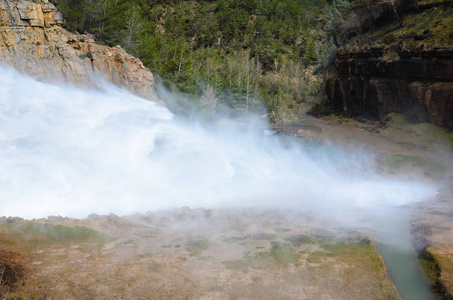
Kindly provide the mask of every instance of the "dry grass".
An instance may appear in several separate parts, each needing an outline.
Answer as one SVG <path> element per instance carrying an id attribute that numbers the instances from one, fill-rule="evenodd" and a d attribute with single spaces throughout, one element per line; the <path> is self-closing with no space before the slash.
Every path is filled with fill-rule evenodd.
<path id="1" fill-rule="evenodd" d="M 24 238 L 32 241 L 28 250 L 33 272 L 24 278 L 18 290 L 8 292 L 4 298 L 15 299 L 119 299 L 286 299 L 299 299 L 304 295 L 309 299 L 319 299 L 339 295 L 345 299 L 397 299 L 397 292 L 386 277 L 382 262 L 372 246 L 328 243 L 304 230 L 307 226 L 307 219 L 288 217 L 277 212 L 258 214 L 214 212 L 215 216 L 207 218 L 195 211 L 185 211 L 183 215 L 164 213 L 161 218 L 157 215 L 152 218 L 132 220 L 122 217 L 122 222 L 106 219 L 71 221 L 72 228 L 57 227 L 57 232 L 71 232 L 72 238 L 49 239 L 45 242 L 35 236 L 26 234 L 18 229 L 28 228 L 30 224 L 5 225 L 0 227 L 4 230 L 9 229 L 16 239 Z M 117 239 L 96 243 L 103 234 L 96 232 L 97 239 L 86 239 L 72 233 L 81 229 L 74 224 L 98 228 L 109 228 L 109 232 L 114 233 Z M 192 223 L 197 226 L 196 235 L 190 228 Z M 50 231 L 56 229 L 48 224 Z"/>
<path id="2" fill-rule="evenodd" d="M 17 242 L 12 239 L 6 237 L 0 234 L 0 294 L 10 292 L 15 290 L 17 283 L 23 279 L 26 274 L 30 271 L 29 260 L 27 253 L 17 245 Z"/>

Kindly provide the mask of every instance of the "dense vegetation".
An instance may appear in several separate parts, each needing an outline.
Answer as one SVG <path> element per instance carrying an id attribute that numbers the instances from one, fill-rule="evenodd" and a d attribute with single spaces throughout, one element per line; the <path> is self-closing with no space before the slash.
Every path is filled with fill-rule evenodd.
<path id="1" fill-rule="evenodd" d="M 171 90 L 190 96 L 207 115 L 228 111 L 236 115 L 269 112 L 272 120 L 279 123 L 297 122 L 297 115 L 302 103 L 317 93 L 320 82 L 313 74 L 312 70 L 332 52 L 324 30 L 327 24 L 326 17 L 331 10 L 325 0 L 204 0 L 189 1 L 177 0 L 172 1 L 162 0 L 53 0 L 63 13 L 69 28 L 94 34 L 99 41 L 112 46 L 120 45 L 143 61 L 147 67 L 160 77 L 164 85 Z M 167 99 L 172 109 L 181 111 L 188 109 L 179 102 L 176 105 Z M 165 99 L 165 94 L 160 95 Z"/>

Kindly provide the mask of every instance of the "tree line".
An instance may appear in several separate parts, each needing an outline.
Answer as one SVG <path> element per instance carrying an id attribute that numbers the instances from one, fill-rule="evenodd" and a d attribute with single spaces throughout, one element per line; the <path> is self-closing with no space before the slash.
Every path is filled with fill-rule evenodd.
<path id="1" fill-rule="evenodd" d="M 327 36 L 324 31 L 331 5 L 324 0 L 172 0 L 53 0 L 65 17 L 67 26 L 79 32 L 93 33 L 99 41 L 111 46 L 120 45 L 130 53 L 140 58 L 149 69 L 155 73 L 166 87 L 189 98 L 211 117 L 225 110 L 235 115 L 269 112 L 270 119 L 277 123 L 296 122 L 299 109 L 308 98 L 315 94 L 321 81 L 313 73 L 313 69 L 322 62 L 330 48 Z M 173 109 L 182 113 L 184 109 L 175 103 Z"/>

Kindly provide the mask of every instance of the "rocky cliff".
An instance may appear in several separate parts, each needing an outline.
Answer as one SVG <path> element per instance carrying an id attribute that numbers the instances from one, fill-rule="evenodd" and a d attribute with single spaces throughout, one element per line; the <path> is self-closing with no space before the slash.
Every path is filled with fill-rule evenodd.
<path id="1" fill-rule="evenodd" d="M 393 112 L 403 113 L 411 120 L 415 122 L 423 122 L 428 121 L 453 130 L 453 10 L 450 3 L 437 6 L 433 3 L 424 10 L 413 12 L 401 17 L 402 21 L 402 26 L 391 22 L 379 29 L 364 35 L 340 48 L 336 54 L 335 64 L 336 74 L 327 80 L 325 86 L 328 99 L 334 108 L 338 111 L 345 111 L 353 114 L 382 120 L 388 113 Z"/>
<path id="2" fill-rule="evenodd" d="M 148 99 L 157 99 L 153 89 L 154 79 L 152 73 L 147 70 L 140 60 L 128 54 L 120 47 L 110 47 L 96 44 L 93 36 L 72 33 L 62 27 L 64 22 L 62 16 L 57 10 L 54 5 L 47 0 L 20 1 L 0 0 L 0 61 L 36 78 L 48 82 L 66 82 L 78 85 L 93 86 L 104 79 L 129 90 L 138 95 Z"/>

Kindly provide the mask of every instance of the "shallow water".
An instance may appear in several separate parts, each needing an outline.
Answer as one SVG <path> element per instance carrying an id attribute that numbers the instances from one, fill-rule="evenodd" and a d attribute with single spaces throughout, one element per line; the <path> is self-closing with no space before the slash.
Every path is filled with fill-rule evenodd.
<path id="1" fill-rule="evenodd" d="M 436 298 L 430 289 L 430 283 L 419 262 L 417 254 L 411 242 L 410 227 L 410 215 L 407 208 L 401 207 L 397 208 L 393 208 L 384 216 L 380 216 L 379 221 L 380 226 L 376 226 L 376 230 L 378 245 L 378 251 L 383 259 L 387 269 L 387 273 L 393 284 L 394 284 L 403 300 L 435 300 Z"/>

